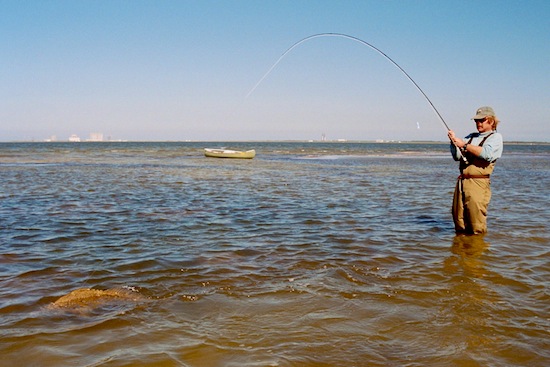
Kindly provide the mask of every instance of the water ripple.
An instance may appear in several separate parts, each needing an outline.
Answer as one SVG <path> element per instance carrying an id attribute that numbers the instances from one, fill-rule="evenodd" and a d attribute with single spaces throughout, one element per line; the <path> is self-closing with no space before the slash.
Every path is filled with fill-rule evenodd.
<path id="1" fill-rule="evenodd" d="M 457 167 L 448 156 L 445 144 L 379 144 L 243 143 L 258 150 L 257 158 L 247 161 L 205 159 L 199 143 L 123 143 L 117 144 L 0 144 L 0 315 L 0 347 L 4 360 L 22 365 L 135 366 L 336 366 L 386 366 L 390 365 L 489 366 L 544 365 L 549 358 L 550 297 L 546 283 L 550 273 L 547 223 L 550 195 L 542 195 L 550 186 L 549 147 L 511 146 L 495 170 L 488 235 L 455 237 L 449 209 Z M 143 303 L 99 298 L 78 313 L 50 307 L 61 297 L 81 288 L 105 291 L 115 289 L 131 290 Z"/>

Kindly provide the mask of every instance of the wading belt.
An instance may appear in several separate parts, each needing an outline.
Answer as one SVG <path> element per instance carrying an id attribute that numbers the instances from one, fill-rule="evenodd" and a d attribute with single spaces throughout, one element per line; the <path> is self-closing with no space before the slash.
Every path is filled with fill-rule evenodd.
<path id="1" fill-rule="evenodd" d="M 462 174 L 458 176 L 458 179 L 462 179 L 460 180 L 467 179 L 490 179 L 490 175 L 488 174 L 473 175 L 471 174 Z"/>

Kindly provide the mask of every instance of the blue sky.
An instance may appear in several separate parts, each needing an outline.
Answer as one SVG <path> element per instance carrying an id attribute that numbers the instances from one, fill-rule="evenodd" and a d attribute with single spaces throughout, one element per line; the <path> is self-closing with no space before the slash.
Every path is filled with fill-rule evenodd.
<path id="1" fill-rule="evenodd" d="M 306 36 L 329 32 L 349 34 L 377 46 L 401 66 L 420 85 L 452 129 L 462 136 L 475 129 L 470 119 L 478 106 L 492 105 L 502 122 L 498 129 L 508 141 L 550 141 L 550 1 L 254 1 L 84 1 L 0 1 L 0 141 L 44 139 L 54 135 L 65 141 L 73 133 L 85 138 L 95 131 L 118 140 L 318 140 L 324 133 L 328 139 L 370 140 L 446 140 L 445 128 L 422 95 L 397 68 L 373 50 L 349 39 L 330 37 L 314 38 L 293 49 L 246 99 L 247 94 L 287 48 Z"/>

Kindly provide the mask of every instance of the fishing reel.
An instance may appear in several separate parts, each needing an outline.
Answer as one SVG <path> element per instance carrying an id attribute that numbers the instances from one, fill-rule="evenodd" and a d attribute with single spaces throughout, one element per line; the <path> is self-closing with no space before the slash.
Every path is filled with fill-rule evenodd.
<path id="1" fill-rule="evenodd" d="M 465 165 L 469 165 L 469 162 L 466 156 L 464 151 L 458 147 L 459 146 L 454 145 L 460 157 L 459 160 L 461 160 Z"/>

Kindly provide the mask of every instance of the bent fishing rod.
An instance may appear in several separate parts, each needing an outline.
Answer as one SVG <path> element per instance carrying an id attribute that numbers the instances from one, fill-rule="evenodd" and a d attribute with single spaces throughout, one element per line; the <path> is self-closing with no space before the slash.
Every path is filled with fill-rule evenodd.
<path id="1" fill-rule="evenodd" d="M 271 67 L 248 93 L 245 98 L 248 98 L 261 83 L 281 61 L 286 55 L 296 47 L 305 42 L 312 39 L 322 37 L 339 37 L 349 39 L 360 43 L 372 49 L 377 52 L 389 61 L 403 73 L 408 79 L 424 97 L 438 117 L 440 121 L 445 128 L 447 132 L 451 130 L 446 122 L 435 106 L 426 94 L 407 72 L 391 58 L 385 53 L 373 45 L 363 40 L 353 36 L 341 33 L 319 33 L 304 38 L 298 41 L 288 48 Z M 457 146 L 457 151 L 461 158 L 466 163 L 468 163 L 466 158 Z"/>

